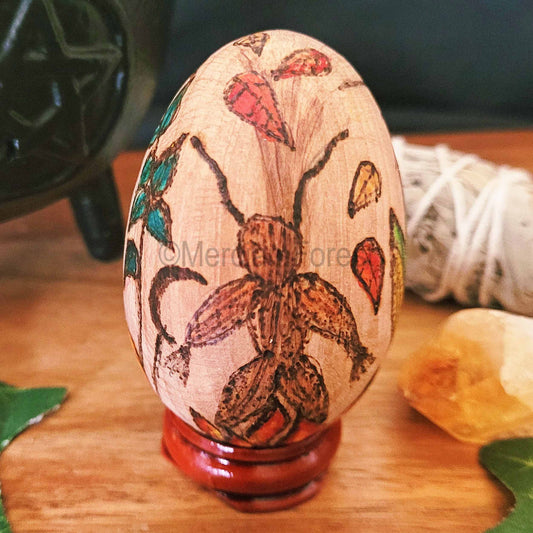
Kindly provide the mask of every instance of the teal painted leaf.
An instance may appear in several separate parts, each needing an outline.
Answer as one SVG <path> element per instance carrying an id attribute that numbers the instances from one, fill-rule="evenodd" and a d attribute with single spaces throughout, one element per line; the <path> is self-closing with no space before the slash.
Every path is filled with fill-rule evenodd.
<path id="1" fill-rule="evenodd" d="M 158 137 L 164 133 L 168 127 L 179 106 L 181 102 L 181 98 L 178 99 L 178 94 L 170 104 L 165 112 L 150 141 L 150 146 L 156 141 Z"/>
<path id="2" fill-rule="evenodd" d="M 139 189 L 136 194 L 134 199 L 132 208 L 131 213 L 130 224 L 132 224 L 142 217 L 146 210 L 148 206 L 148 201 L 147 196 L 144 190 Z"/>
<path id="3" fill-rule="evenodd" d="M 176 163 L 176 158 L 173 154 L 160 163 L 155 170 L 153 176 L 151 183 L 151 189 L 154 194 L 161 194 L 171 183 L 173 175 L 174 168 Z"/>
<path id="4" fill-rule="evenodd" d="M 171 236 L 171 219 L 170 210 L 167 204 L 161 200 L 156 207 L 149 211 L 146 226 L 150 234 L 161 243 L 173 250 L 173 246 Z"/>
<path id="5" fill-rule="evenodd" d="M 186 81 L 179 90 L 165 112 L 159 124 L 156 129 L 152 138 L 150 142 L 150 145 L 154 143 L 160 135 L 164 133 L 172 121 L 174 117 L 179 110 L 183 97 L 194 78 L 194 73 Z"/>
<path id="6" fill-rule="evenodd" d="M 177 110 L 181 102 L 183 94 L 182 95 L 181 90 L 175 97 L 170 104 L 164 114 L 160 122 L 159 127 L 159 134 L 163 133 L 168 127 L 170 123 L 172 118 Z"/>
<path id="7" fill-rule="evenodd" d="M 137 279 L 139 275 L 139 253 L 134 241 L 130 239 L 127 242 L 124 261 L 124 279 L 129 276 L 135 279 Z"/>
<path id="8" fill-rule="evenodd" d="M 40 422 L 43 416 L 59 407 L 66 395 L 66 389 L 61 387 L 53 388 L 20 389 L 0 382 L 0 452 L 4 450 L 15 437 L 29 426 Z M 0 533 L 6 533 L 11 531 L 2 505 L 0 503 Z"/>
<path id="9" fill-rule="evenodd" d="M 146 184 L 149 179 L 153 164 L 153 159 L 150 157 L 148 157 L 143 167 L 139 180 L 139 187 L 141 187 Z"/>
<path id="10" fill-rule="evenodd" d="M 518 438 L 516 439 L 502 440 L 493 442 L 481 448 L 479 454 L 480 461 L 484 467 L 497 477 L 505 486 L 513 492 L 516 500 L 516 505 L 510 515 L 494 528 L 488 531 L 492 533 L 530 533 L 533 529 L 533 438 Z"/>
<path id="11" fill-rule="evenodd" d="M 155 131 L 150 143 L 153 144 L 157 138 L 165 132 L 169 125 L 179 106 L 181 102 L 181 98 L 182 97 L 178 98 L 179 92 L 168 107 Z"/>

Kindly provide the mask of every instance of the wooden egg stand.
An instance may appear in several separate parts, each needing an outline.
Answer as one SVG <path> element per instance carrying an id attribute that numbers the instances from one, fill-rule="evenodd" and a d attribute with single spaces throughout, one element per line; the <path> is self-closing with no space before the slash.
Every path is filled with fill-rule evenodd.
<path id="1" fill-rule="evenodd" d="M 171 461 L 186 474 L 200 484 L 212 490 L 227 503 L 238 510 L 246 512 L 257 512 L 274 511 L 292 507 L 313 497 L 320 489 L 324 475 L 339 445 L 341 433 L 341 424 L 340 419 L 325 430 L 293 444 L 274 448 L 250 448 L 234 446 L 218 442 L 202 435 L 167 409 L 164 416 L 163 437 L 163 451 Z"/>

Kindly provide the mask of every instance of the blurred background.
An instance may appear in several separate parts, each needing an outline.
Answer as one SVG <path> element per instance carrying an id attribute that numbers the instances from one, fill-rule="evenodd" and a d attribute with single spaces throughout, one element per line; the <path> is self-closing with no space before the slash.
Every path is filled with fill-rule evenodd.
<path id="1" fill-rule="evenodd" d="M 122 255 L 123 227 L 111 165 L 117 155 L 128 148 L 145 150 L 164 111 L 183 82 L 218 48 L 247 34 L 270 29 L 290 29 L 316 37 L 346 57 L 360 73 L 379 104 L 392 133 L 520 128 L 533 126 L 533 3 L 529 0 L 450 0 L 443 2 L 428 0 L 328 0 L 0 0 L 0 222 L 29 212 L 68 196 L 78 225 L 92 256 L 106 261 Z"/>
<path id="2" fill-rule="evenodd" d="M 135 146 L 145 146 L 170 100 L 182 83 L 209 55 L 228 42 L 246 34 L 269 29 L 290 29 L 308 34 L 322 41 L 346 57 L 359 72 L 374 95 L 392 132 L 432 131 L 524 127 L 533 125 L 533 3 L 528 0 L 449 0 L 445 2 L 426 0 L 395 1 L 391 0 L 346 0 L 342 1 L 284 0 L 174 0 L 163 65 L 157 83 L 155 97 L 147 115 L 133 141 Z"/>

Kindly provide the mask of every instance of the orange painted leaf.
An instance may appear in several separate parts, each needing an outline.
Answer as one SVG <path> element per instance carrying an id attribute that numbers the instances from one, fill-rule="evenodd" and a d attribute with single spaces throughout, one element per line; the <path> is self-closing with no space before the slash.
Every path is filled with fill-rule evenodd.
<path id="1" fill-rule="evenodd" d="M 298 76 L 323 76 L 331 73 L 331 64 L 329 58 L 324 54 L 313 48 L 308 48 L 295 51 L 283 59 L 278 68 L 271 73 L 275 81 L 282 79 Z"/>
<path id="2" fill-rule="evenodd" d="M 234 42 L 234 46 L 238 46 L 247 47 L 251 49 L 257 56 L 261 56 L 264 47 L 267 42 L 270 38 L 268 34 L 263 32 L 259 32 L 247 36 Z"/>
<path id="3" fill-rule="evenodd" d="M 189 408 L 190 413 L 195 423 L 201 432 L 213 439 L 220 441 L 224 440 L 221 432 L 212 424 L 208 420 L 195 410 L 193 408 Z"/>
<path id="4" fill-rule="evenodd" d="M 229 109 L 244 121 L 254 126 L 259 133 L 267 140 L 280 142 L 285 144 L 294 151 L 294 142 L 287 125 L 283 120 L 280 113 L 274 92 L 266 79 L 256 72 L 250 71 L 235 76 L 229 83 L 224 92 L 224 99 Z"/>
<path id="5" fill-rule="evenodd" d="M 199 413 L 192 408 L 189 408 L 190 413 L 193 418 L 193 420 L 200 431 L 212 439 L 217 441 L 228 442 L 231 444 L 241 446 L 250 446 L 249 443 L 235 436 L 228 438 L 214 425 Z"/>
<path id="6" fill-rule="evenodd" d="M 381 195 L 382 180 L 380 174 L 373 163 L 369 161 L 361 161 L 356 170 L 353 180 L 349 196 L 348 207 L 348 213 L 350 218 L 354 218 L 355 214 L 360 210 L 370 205 L 373 201 L 377 202 Z"/>
<path id="7" fill-rule="evenodd" d="M 351 260 L 351 267 L 354 274 L 372 302 L 375 315 L 379 309 L 384 278 L 385 258 L 382 250 L 375 238 L 369 237 L 360 242 L 355 248 Z"/>

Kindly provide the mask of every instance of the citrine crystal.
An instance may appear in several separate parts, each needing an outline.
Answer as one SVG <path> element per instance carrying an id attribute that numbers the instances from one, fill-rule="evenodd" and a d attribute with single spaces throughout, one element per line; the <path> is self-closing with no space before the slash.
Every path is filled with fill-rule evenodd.
<path id="1" fill-rule="evenodd" d="M 533 319 L 500 311 L 484 309 L 470 309 L 456 312 L 447 319 L 436 337 L 410 356 L 400 372 L 399 385 L 410 405 L 436 424 L 458 439 L 476 443 L 485 443 L 497 438 L 533 435 Z"/>

